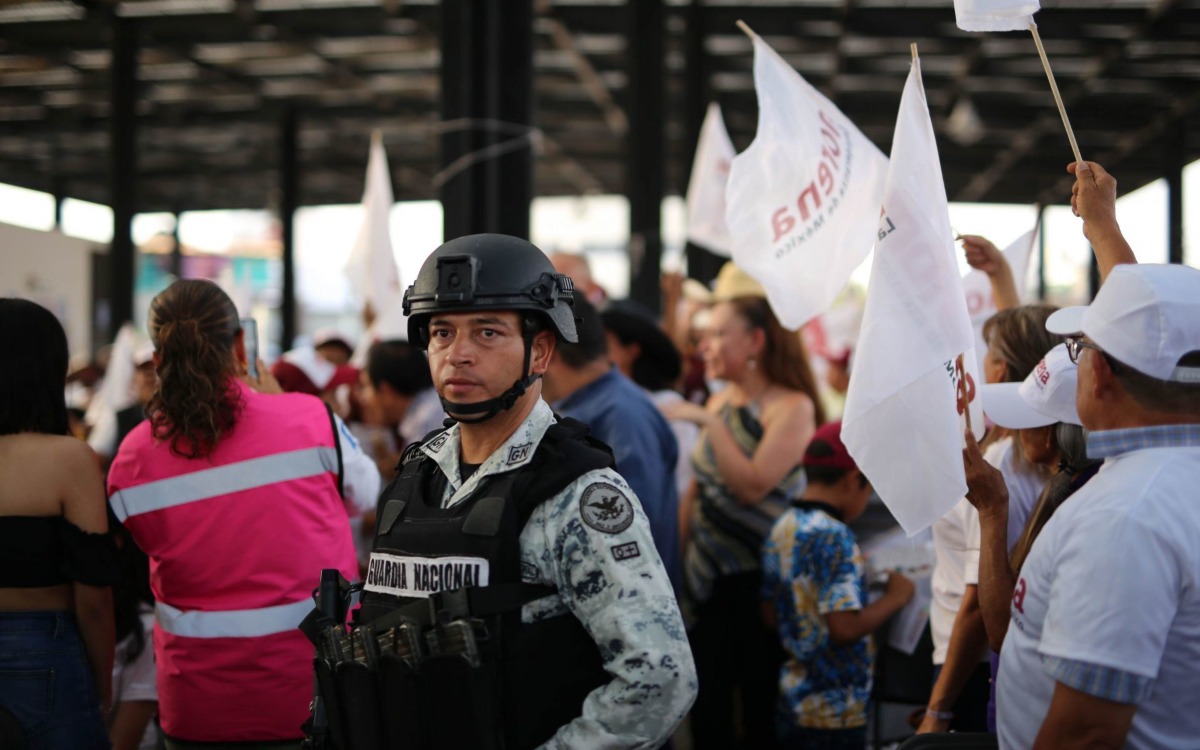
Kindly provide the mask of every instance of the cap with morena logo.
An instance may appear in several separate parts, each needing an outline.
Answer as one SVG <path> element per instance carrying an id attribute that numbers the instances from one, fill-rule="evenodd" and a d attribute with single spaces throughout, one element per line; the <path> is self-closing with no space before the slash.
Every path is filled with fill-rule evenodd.
<path id="1" fill-rule="evenodd" d="M 983 408 L 988 417 L 999 426 L 1011 429 L 1029 429 L 1060 423 L 1082 425 L 1076 406 L 1077 366 L 1071 361 L 1065 344 L 1059 344 L 1048 352 L 1023 382 L 988 384 L 981 389 Z"/>

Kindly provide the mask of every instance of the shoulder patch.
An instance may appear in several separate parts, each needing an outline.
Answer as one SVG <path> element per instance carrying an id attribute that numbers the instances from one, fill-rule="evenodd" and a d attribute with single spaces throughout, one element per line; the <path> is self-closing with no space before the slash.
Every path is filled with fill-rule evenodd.
<path id="1" fill-rule="evenodd" d="M 585 489 L 580 498 L 580 513 L 583 520 L 587 525 L 603 533 L 616 534 L 626 530 L 633 523 L 634 513 L 632 504 L 622 491 L 613 485 L 601 482 L 593 484 Z"/>
<path id="2" fill-rule="evenodd" d="M 640 551 L 635 540 L 630 542 L 612 547 L 611 551 L 615 560 L 620 561 L 636 558 L 640 556 Z"/>

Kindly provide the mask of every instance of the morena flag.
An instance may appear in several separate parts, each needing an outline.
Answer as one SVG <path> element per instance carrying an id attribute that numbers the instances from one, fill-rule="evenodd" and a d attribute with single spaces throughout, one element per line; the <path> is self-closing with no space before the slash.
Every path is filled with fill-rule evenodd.
<path id="1" fill-rule="evenodd" d="M 394 201 L 390 175 L 381 135 L 377 132 L 372 135 L 363 199 L 364 214 L 354 247 L 346 261 L 345 272 L 359 301 L 370 304 L 377 315 L 399 297 L 401 291 L 399 273 L 390 237 L 389 216 Z"/>
<path id="2" fill-rule="evenodd" d="M 722 257 L 731 257 L 732 241 L 726 222 L 726 189 L 731 165 L 736 153 L 724 123 L 719 105 L 715 102 L 710 104 L 700 132 L 687 193 L 687 239 Z"/>
<path id="3" fill-rule="evenodd" d="M 973 334 L 967 312 L 934 134 L 920 77 L 919 61 L 915 59 L 901 99 L 888 173 L 861 333 L 847 396 L 842 438 L 852 457 L 909 536 L 931 525 L 962 499 L 967 489 L 962 457 L 965 429 L 969 426 L 982 438 L 983 414 L 975 392 L 978 379 Z"/>
<path id="4" fill-rule="evenodd" d="M 782 324 L 793 331 L 831 306 L 853 272 L 863 261 L 874 243 L 888 159 L 824 96 L 811 86 L 760 38 L 753 35 L 755 84 L 759 105 L 758 129 L 753 143 L 733 160 L 727 191 L 726 222 L 733 238 L 733 261 L 765 287 L 772 308 Z"/>
<path id="5" fill-rule="evenodd" d="M 1033 14 L 1039 10 L 1039 3 L 1035 0 L 954 0 L 954 6 L 957 26 L 964 31 L 980 32 L 995 31 L 1025 31 L 1033 22 Z"/>

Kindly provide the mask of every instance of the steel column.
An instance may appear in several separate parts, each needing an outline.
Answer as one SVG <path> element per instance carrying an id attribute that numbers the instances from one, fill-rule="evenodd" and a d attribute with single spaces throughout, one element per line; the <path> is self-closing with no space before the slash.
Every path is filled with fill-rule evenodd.
<path id="1" fill-rule="evenodd" d="M 1045 303 L 1047 290 L 1046 279 L 1046 205 L 1038 203 L 1037 208 L 1038 216 L 1037 220 L 1038 234 L 1038 264 L 1037 287 L 1037 300 Z"/>
<path id="2" fill-rule="evenodd" d="M 704 44 L 706 32 L 704 21 L 704 11 L 701 0 L 693 0 L 686 13 L 684 104 L 685 130 L 694 153 L 709 102 L 714 98 L 709 81 L 709 64 Z M 688 242 L 686 246 L 687 269 L 690 277 L 707 284 L 716 277 L 725 259 L 696 244 Z"/>
<path id="3" fill-rule="evenodd" d="M 665 33 L 663 0 L 637 0 L 628 4 L 628 50 L 629 68 L 627 93 L 630 125 L 627 143 L 627 195 L 630 206 L 630 296 L 656 312 L 661 302 L 660 273 L 662 248 L 661 227 L 661 208 L 665 190 L 664 83 L 664 49 Z"/>
<path id="4" fill-rule="evenodd" d="M 111 205 L 113 212 L 113 237 L 109 248 L 110 290 L 109 308 L 110 312 L 108 335 L 114 341 L 120 327 L 133 319 L 135 267 L 135 249 L 131 232 L 132 221 L 136 209 L 137 169 L 137 77 L 138 31 L 135 21 L 115 16 L 111 18 L 112 41 L 110 71 L 110 92 L 112 113 L 110 118 L 110 167 Z"/>
<path id="5" fill-rule="evenodd" d="M 174 278 L 179 279 L 183 278 L 182 265 L 182 248 L 179 228 L 181 216 L 181 212 L 177 211 L 174 214 L 174 222 L 171 234 L 172 242 L 170 258 L 169 272 Z"/>
<path id="6" fill-rule="evenodd" d="M 1168 263 L 1183 263 L 1184 234 L 1183 183 L 1183 169 L 1186 160 L 1187 130 L 1185 121 L 1180 120 L 1169 135 L 1165 157 L 1165 169 L 1168 188 Z"/>
<path id="7" fill-rule="evenodd" d="M 281 350 L 291 349 L 297 332 L 297 316 L 295 294 L 294 231 L 294 216 L 299 200 L 299 177 L 297 125 L 297 116 L 294 109 L 289 106 L 284 108 L 280 120 L 280 188 L 279 219 L 281 227 L 282 249 L 282 284 L 280 306 L 281 330 Z"/>
<path id="8" fill-rule="evenodd" d="M 533 159 L 529 130 L 533 122 L 533 0 L 507 0 L 502 4 L 487 0 L 447 0 L 441 4 L 441 113 L 447 129 L 442 136 L 441 167 L 455 169 L 441 188 L 444 216 L 444 239 L 491 231 L 528 238 L 533 187 Z"/>

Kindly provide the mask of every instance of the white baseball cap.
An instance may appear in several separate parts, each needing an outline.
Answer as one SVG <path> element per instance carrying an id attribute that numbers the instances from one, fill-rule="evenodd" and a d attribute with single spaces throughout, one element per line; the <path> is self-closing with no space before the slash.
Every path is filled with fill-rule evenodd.
<path id="1" fill-rule="evenodd" d="M 354 345 L 351 338 L 336 328 L 330 327 L 322 327 L 315 331 L 312 337 L 312 344 L 313 348 L 319 348 L 327 344 L 337 343 L 352 351 L 354 350 Z"/>
<path id="2" fill-rule="evenodd" d="M 149 342 L 142 342 L 135 350 L 133 356 L 134 366 L 139 367 L 152 362 L 155 351 L 153 343 Z"/>
<path id="3" fill-rule="evenodd" d="M 1190 352 L 1200 351 L 1200 270 L 1177 264 L 1123 264 L 1114 268 L 1090 305 L 1062 309 L 1050 316 L 1045 325 L 1049 331 L 1067 336 L 1085 334 L 1114 359 L 1150 377 L 1166 381 L 1200 383 L 1200 367 L 1180 367 L 1179 360 Z"/>
<path id="4" fill-rule="evenodd" d="M 985 384 L 982 389 L 983 407 L 988 417 L 999 426 L 1011 429 L 1024 429 L 1047 426 L 1061 422 L 1082 426 L 1076 407 L 1077 366 L 1071 361 L 1065 344 L 1059 344 L 1048 352 L 1022 383 Z"/>

